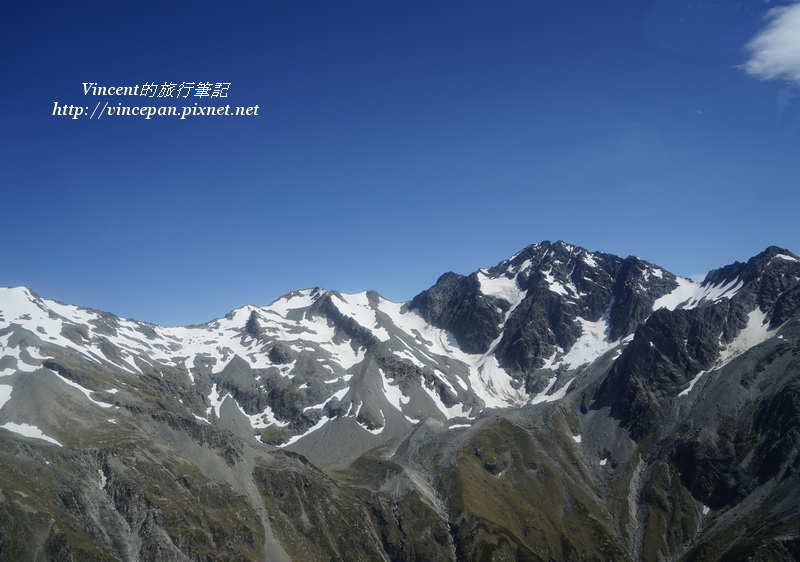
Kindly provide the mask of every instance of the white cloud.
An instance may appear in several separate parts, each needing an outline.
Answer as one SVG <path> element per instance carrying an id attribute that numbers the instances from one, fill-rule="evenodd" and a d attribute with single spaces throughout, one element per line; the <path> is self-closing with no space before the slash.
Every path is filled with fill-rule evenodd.
<path id="1" fill-rule="evenodd" d="M 781 78 L 800 85 L 800 3 L 789 6 L 773 9 L 768 14 L 769 23 L 748 43 L 747 48 L 751 53 L 751 57 L 744 65 L 744 69 L 750 74 L 762 79 L 770 79 Z"/>

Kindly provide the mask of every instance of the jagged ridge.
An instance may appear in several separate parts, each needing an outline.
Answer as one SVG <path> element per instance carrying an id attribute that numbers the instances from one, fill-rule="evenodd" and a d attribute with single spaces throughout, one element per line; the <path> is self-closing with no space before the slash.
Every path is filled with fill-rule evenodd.
<path id="1" fill-rule="evenodd" d="M 245 306 L 202 326 L 165 328 L 46 300 L 26 288 L 0 289 L 0 426 L 13 441 L 72 451 L 98 448 L 102 453 L 123 434 L 174 446 L 182 434 L 192 444 L 175 448 L 175 462 L 198 466 L 203 479 L 236 487 L 239 478 L 254 479 L 253 467 L 274 465 L 264 455 L 296 450 L 316 464 L 363 474 L 363 462 L 392 462 L 388 480 L 375 484 L 395 491 L 377 502 L 419 494 L 435 519 L 459 532 L 436 540 L 438 552 L 471 557 L 513 527 L 513 539 L 491 543 L 504 552 L 536 557 L 537 538 L 501 515 L 466 507 L 481 466 L 494 478 L 535 465 L 568 481 L 561 501 L 578 502 L 588 514 L 623 501 L 616 487 L 635 493 L 591 534 L 566 546 L 547 535 L 547 557 L 585 551 L 601 535 L 613 557 L 714 551 L 722 544 L 695 531 L 668 531 L 653 522 L 676 511 L 728 510 L 760 492 L 757 508 L 775 514 L 775 528 L 787 518 L 767 506 L 771 493 L 792 493 L 797 461 L 796 354 L 800 291 L 800 259 L 774 246 L 748 261 L 712 271 L 700 285 L 635 257 L 621 258 L 556 241 L 532 245 L 497 265 L 466 276 L 448 273 L 408 303 L 393 303 L 372 292 L 349 295 L 317 288 L 291 292 L 265 307 Z M 499 431 L 486 423 L 498 417 L 522 428 L 511 449 L 495 444 L 476 446 Z M 260 526 L 251 530 L 250 552 L 281 551 L 270 535 L 270 523 L 259 515 Z M 120 534 L 102 548 L 124 558 L 112 543 L 138 541 L 176 556 L 183 550 L 174 543 Z M 280 505 L 263 499 L 271 485 L 253 484 L 245 500 L 258 514 Z M 715 537 L 744 524 L 742 518 L 721 518 L 707 528 L 699 515 L 694 523 Z M 646 494 L 669 485 L 680 487 L 680 502 Z M 574 461 L 585 467 L 573 474 L 563 454 L 579 444 Z M 773 539 L 757 533 L 748 539 L 757 550 Z M 465 529 L 476 525 L 487 535 L 476 544 Z M 387 545 L 378 535 L 390 532 L 383 514 L 373 539 Z M 604 499 L 591 501 L 578 490 L 593 489 Z M 285 521 L 283 541 L 298 530 Z M 304 549 L 335 549 L 312 541 Z M 127 464 L 104 476 L 128 474 Z M 532 430 L 533 446 L 521 436 Z M 563 534 L 565 529 L 553 526 L 548 533 Z"/>

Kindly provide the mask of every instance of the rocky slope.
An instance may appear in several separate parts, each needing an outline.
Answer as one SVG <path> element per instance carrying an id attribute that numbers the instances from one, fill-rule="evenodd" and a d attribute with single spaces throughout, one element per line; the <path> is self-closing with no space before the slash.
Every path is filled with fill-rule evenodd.
<path id="1" fill-rule="evenodd" d="M 748 261 L 713 270 L 702 283 L 694 283 L 637 258 L 591 252 L 562 242 L 534 244 L 495 266 L 466 276 L 448 273 L 408 303 L 392 303 L 373 291 L 350 296 L 317 288 L 293 292 L 265 307 L 245 306 L 205 325 L 167 329 L 45 299 L 26 288 L 0 289 L 0 559 L 129 560 L 275 559 L 330 560 L 793 559 L 800 555 L 798 486 L 800 407 L 800 258 L 773 246 Z"/>

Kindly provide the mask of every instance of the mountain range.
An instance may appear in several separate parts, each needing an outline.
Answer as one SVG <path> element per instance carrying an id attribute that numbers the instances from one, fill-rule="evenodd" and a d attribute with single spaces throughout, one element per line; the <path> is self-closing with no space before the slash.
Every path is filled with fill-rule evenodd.
<path id="1" fill-rule="evenodd" d="M 700 284 L 640 259 L 590 251 L 562 242 L 543 242 L 529 246 L 495 266 L 466 275 L 447 273 L 407 303 L 394 303 L 371 291 L 351 295 L 318 288 L 294 291 L 263 307 L 247 305 L 201 326 L 163 327 L 47 299 L 24 287 L 0 289 L 0 560 L 795 560 L 800 551 L 800 257 L 774 246 L 749 259 L 712 270 Z"/>

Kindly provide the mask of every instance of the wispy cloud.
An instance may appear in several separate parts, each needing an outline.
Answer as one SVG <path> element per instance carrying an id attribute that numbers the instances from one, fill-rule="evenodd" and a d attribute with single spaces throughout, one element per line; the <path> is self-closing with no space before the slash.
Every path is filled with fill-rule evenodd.
<path id="1" fill-rule="evenodd" d="M 750 74 L 762 79 L 772 79 L 781 78 L 800 85 L 800 3 L 789 6 L 773 9 L 768 14 L 769 23 L 748 43 L 747 48 L 751 55 L 750 59 L 744 64 L 744 69 Z"/>

